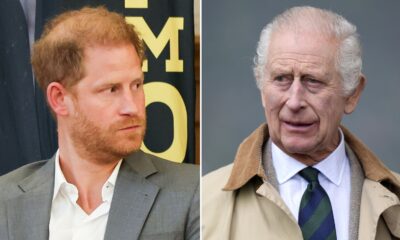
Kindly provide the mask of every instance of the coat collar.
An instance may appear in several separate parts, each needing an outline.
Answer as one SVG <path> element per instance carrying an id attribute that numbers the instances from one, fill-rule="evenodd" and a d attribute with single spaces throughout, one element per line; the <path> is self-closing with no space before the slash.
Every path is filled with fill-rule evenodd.
<path id="1" fill-rule="evenodd" d="M 230 176 L 223 190 L 231 191 L 239 189 L 256 176 L 257 178 L 268 179 L 262 166 L 262 151 L 264 143 L 268 140 L 269 136 L 268 125 L 263 124 L 241 143 L 238 149 Z M 345 139 L 346 144 L 353 150 L 360 162 L 365 174 L 366 178 L 378 182 L 384 182 L 389 184 L 398 195 L 400 195 L 400 182 L 383 164 L 372 151 L 368 149 L 365 145 L 348 130 L 345 127 L 341 126 Z"/>
<path id="2" fill-rule="evenodd" d="M 238 189 L 245 185 L 249 181 L 256 176 L 263 179 L 266 179 L 265 173 L 262 164 L 262 151 L 264 143 L 266 142 L 269 136 L 268 133 L 268 128 L 266 124 L 264 124 L 259 127 L 249 136 L 241 143 L 236 154 L 236 155 L 231 173 L 227 183 L 224 188 L 224 190 L 228 190 L 230 191 Z"/>

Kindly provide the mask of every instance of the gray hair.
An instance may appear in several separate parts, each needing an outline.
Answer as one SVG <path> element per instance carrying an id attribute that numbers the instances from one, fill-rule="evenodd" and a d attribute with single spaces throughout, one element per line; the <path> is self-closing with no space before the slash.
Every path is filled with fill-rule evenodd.
<path id="1" fill-rule="evenodd" d="M 317 32 L 333 38 L 337 40 L 339 44 L 335 65 L 341 76 L 343 81 L 344 95 L 350 95 L 358 85 L 361 73 L 362 64 L 361 53 L 361 46 L 356 26 L 352 24 L 343 17 L 330 11 L 307 6 L 294 7 L 287 10 L 273 19 L 273 21 L 264 27 L 261 33 L 257 48 L 257 52 L 254 61 L 254 66 L 253 70 L 259 90 L 263 88 L 269 47 L 271 39 L 272 33 L 280 30 L 289 29 L 294 30 L 308 28 Z"/>

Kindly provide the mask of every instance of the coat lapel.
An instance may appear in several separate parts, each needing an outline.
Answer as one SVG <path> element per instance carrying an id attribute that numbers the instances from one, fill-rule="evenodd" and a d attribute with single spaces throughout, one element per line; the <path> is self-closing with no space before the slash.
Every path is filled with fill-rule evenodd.
<path id="1" fill-rule="evenodd" d="M 42 240 L 48 239 L 51 202 L 54 182 L 54 157 L 46 163 L 33 174 L 26 178 L 17 185 L 22 190 L 22 194 L 15 198 L 11 199 L 7 202 L 8 224 L 11 239 L 19 239 Z"/>
<path id="2" fill-rule="evenodd" d="M 157 172 L 156 168 L 143 152 L 138 152 L 133 154 L 124 160 L 117 178 L 115 190 L 109 214 L 104 240 L 127 239 L 138 239 L 158 193 L 159 187 L 145 178 Z"/>

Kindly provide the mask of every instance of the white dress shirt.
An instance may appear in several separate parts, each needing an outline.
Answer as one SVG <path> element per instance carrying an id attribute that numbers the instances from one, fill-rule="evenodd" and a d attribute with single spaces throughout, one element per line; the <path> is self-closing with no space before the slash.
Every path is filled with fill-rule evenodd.
<path id="1" fill-rule="evenodd" d="M 328 194 L 332 207 L 336 230 L 337 239 L 348 240 L 349 236 L 350 199 L 351 189 L 351 177 L 349 161 L 346 155 L 343 133 L 339 129 L 341 137 L 340 145 L 326 158 L 317 164 L 312 166 L 320 171 L 318 178 L 321 185 Z M 272 160 L 276 173 L 277 178 L 279 185 L 279 192 L 284 201 L 292 213 L 296 220 L 298 220 L 299 208 L 302 197 L 309 183 L 297 173 L 308 166 L 296 160 L 285 153 L 272 142 Z"/>
<path id="2" fill-rule="evenodd" d="M 78 190 L 75 185 L 68 183 L 65 178 L 60 167 L 59 158 L 59 153 L 57 150 L 55 161 L 55 174 L 54 191 L 51 210 L 51 214 L 49 226 L 49 240 L 99 240 L 104 239 L 104 236 L 116 180 L 122 160 L 119 161 L 109 178 L 104 184 L 102 188 L 102 198 L 103 202 L 91 213 L 89 215 L 81 209 L 81 208 L 76 202 L 78 199 Z"/>

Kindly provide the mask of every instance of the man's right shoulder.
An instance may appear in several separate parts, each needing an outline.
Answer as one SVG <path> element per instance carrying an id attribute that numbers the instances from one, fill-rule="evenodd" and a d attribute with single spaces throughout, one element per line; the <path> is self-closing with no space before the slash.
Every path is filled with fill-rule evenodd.
<path id="1" fill-rule="evenodd" d="M 202 180 L 202 221 L 203 237 L 213 239 L 226 239 L 219 236 L 225 236 L 225 231 L 227 227 L 229 227 L 230 218 L 233 214 L 235 201 L 235 191 L 224 190 L 224 187 L 228 180 L 232 170 L 233 164 L 230 164 L 214 171 L 204 176 Z"/>
<path id="2" fill-rule="evenodd" d="M 202 181 L 203 181 L 204 186 L 206 186 L 209 184 L 213 186 L 215 186 L 216 182 L 214 181 L 216 181 L 221 184 L 218 184 L 218 187 L 223 187 L 226 183 L 230 175 L 233 165 L 234 164 L 231 164 L 224 166 L 209 173 L 204 176 Z"/>
<path id="3" fill-rule="evenodd" d="M 8 193 L 6 194 L 0 194 L 0 199 L 2 198 L 1 196 L 12 195 L 16 191 L 20 191 L 18 188 L 18 184 L 23 180 L 34 173 L 35 172 L 46 164 L 48 160 L 44 160 L 40 161 L 27 164 L 23 166 L 4 175 L 0 176 L 0 192 L 3 193 Z"/>
<path id="4" fill-rule="evenodd" d="M 224 187 L 228 180 L 232 170 L 233 164 L 230 164 L 225 166 L 211 172 L 206 175 L 202 178 L 203 200 L 203 201 L 208 202 L 213 202 L 218 198 L 223 196 L 224 195 L 230 195 L 232 191 L 227 191 L 223 190 Z"/>

